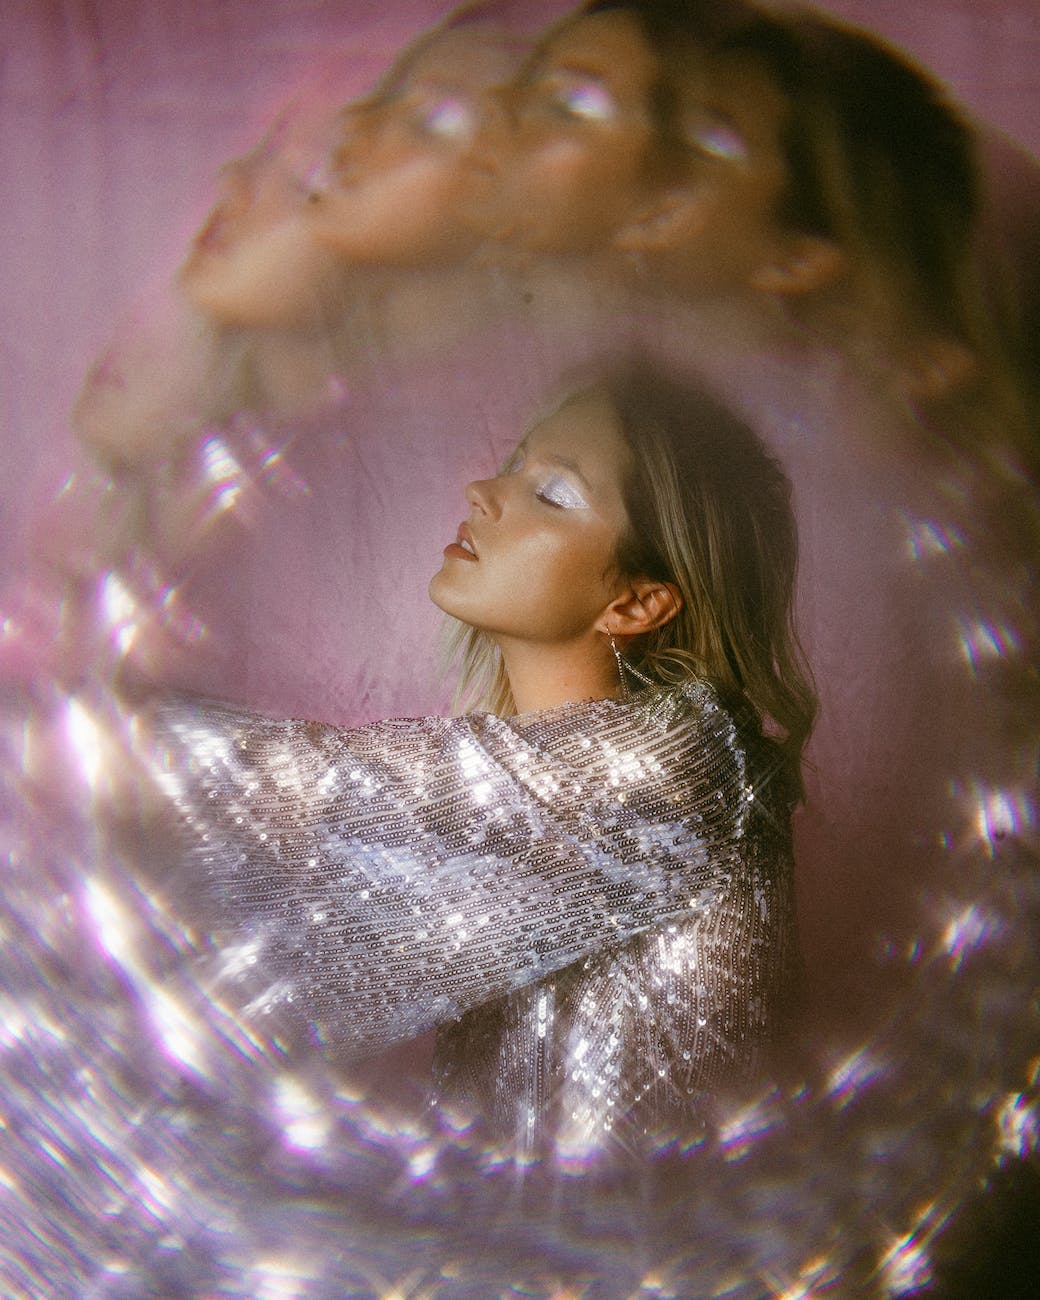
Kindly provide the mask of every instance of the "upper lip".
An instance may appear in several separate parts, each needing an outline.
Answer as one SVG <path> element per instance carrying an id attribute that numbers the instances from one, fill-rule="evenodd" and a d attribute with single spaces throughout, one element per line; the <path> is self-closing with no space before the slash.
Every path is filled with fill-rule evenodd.
<path id="1" fill-rule="evenodd" d="M 457 544 L 468 550 L 476 557 L 478 557 L 477 549 L 470 529 L 466 523 L 461 523 L 458 529 L 456 540 Z"/>

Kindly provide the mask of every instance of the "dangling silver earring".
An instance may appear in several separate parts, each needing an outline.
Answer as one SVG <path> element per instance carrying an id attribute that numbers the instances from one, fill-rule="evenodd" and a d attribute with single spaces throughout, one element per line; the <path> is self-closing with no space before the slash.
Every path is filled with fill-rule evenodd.
<path id="1" fill-rule="evenodd" d="M 631 697 L 626 677 L 626 672 L 645 686 L 658 686 L 656 682 L 624 659 L 617 645 L 612 632 L 608 629 L 607 634 L 617 665 L 622 698 L 627 699 Z"/>
<path id="2" fill-rule="evenodd" d="M 624 671 L 624 661 L 611 631 L 608 629 L 607 633 L 611 649 L 616 661 L 621 691 L 621 698 L 628 699 L 630 695 Z"/>

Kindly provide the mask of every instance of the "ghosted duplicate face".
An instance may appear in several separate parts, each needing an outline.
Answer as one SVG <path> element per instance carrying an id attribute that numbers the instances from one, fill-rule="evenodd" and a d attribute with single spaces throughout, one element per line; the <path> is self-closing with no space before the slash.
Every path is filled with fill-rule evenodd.
<path id="1" fill-rule="evenodd" d="M 485 235 L 535 253 L 590 253 L 607 246 L 643 204 L 647 190 L 647 170 L 654 142 L 654 128 L 649 105 L 658 65 L 634 18 L 622 13 L 603 13 L 570 21 L 551 36 L 500 101 L 499 112 L 489 121 L 474 151 L 475 168 L 481 175 L 481 189 L 473 210 L 474 225 Z"/>
<path id="2" fill-rule="evenodd" d="M 196 237 L 181 271 L 181 286 L 192 305 L 219 323 L 235 327 L 271 327 L 303 325 L 322 318 L 326 292 L 334 278 L 335 262 L 329 252 L 313 241 L 306 218 L 312 171 L 327 148 L 326 139 L 332 112 L 287 115 L 256 150 L 224 168 L 221 195 Z"/>
<path id="3" fill-rule="evenodd" d="M 783 95 L 764 67 L 734 52 L 713 51 L 694 40 L 663 57 L 651 47 L 636 17 L 620 8 L 571 20 L 550 36 L 500 101 L 500 112 L 488 119 L 471 155 L 482 185 L 471 215 L 480 233 L 507 246 L 536 254 L 640 253 L 639 272 L 681 295 L 730 290 L 789 287 L 770 270 L 790 260 L 789 238 L 776 216 L 788 176 L 780 138 L 789 109 Z"/>
<path id="4" fill-rule="evenodd" d="M 469 218 L 476 178 L 468 156 L 488 108 L 489 96 L 514 75 L 519 55 L 516 40 L 479 24 L 438 34 L 404 57 L 373 96 L 345 110 L 340 138 L 332 154 L 328 189 L 313 194 L 309 217 L 314 238 L 350 263 L 423 267 L 450 262 L 466 255 L 477 241 Z"/>
<path id="5" fill-rule="evenodd" d="M 653 228 L 643 233 L 651 252 L 656 249 L 680 291 L 694 289 L 786 288 L 781 279 L 771 280 L 772 270 L 786 265 L 792 257 L 790 235 L 776 217 L 788 175 L 780 137 L 788 111 L 784 96 L 767 71 L 750 58 L 726 52 L 697 57 L 692 52 L 684 62 L 678 101 L 677 133 L 683 150 L 681 178 L 676 181 L 667 217 L 660 224 L 660 238 L 655 246 Z"/>

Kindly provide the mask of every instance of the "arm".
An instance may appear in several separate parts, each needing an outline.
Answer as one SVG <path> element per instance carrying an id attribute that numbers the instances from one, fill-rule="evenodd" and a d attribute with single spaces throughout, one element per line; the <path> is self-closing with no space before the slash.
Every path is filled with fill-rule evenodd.
<path id="1" fill-rule="evenodd" d="M 689 916 L 709 906 L 738 861 L 745 821 L 744 762 L 732 722 L 704 687 L 692 691 L 682 716 L 666 723 L 634 705 L 602 700 L 510 720 L 487 717 L 404 720 L 345 730 L 298 722 L 276 722 L 216 706 L 167 704 L 153 722 L 164 785 L 191 836 L 191 859 L 202 858 L 218 944 L 239 993 L 258 1010 L 293 1010 L 314 1022 L 322 1039 L 361 1052 L 406 1037 L 677 916 Z"/>

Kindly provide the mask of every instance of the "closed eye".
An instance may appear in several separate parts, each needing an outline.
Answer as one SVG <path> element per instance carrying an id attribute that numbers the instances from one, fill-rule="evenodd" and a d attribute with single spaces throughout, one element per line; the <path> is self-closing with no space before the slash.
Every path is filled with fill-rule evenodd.
<path id="1" fill-rule="evenodd" d="M 589 509 L 588 503 L 573 484 L 561 475 L 553 475 L 536 488 L 535 495 L 537 499 L 555 508 L 568 509 Z"/>
<path id="2" fill-rule="evenodd" d="M 559 86 L 554 97 L 557 106 L 571 116 L 592 121 L 606 121 L 614 117 L 614 101 L 604 87 L 593 81 L 577 81 Z"/>
<path id="3" fill-rule="evenodd" d="M 441 139 L 455 141 L 469 139 L 476 129 L 476 115 L 471 103 L 459 96 L 446 96 L 417 104 L 413 113 L 413 124 L 416 130 Z"/>
<path id="4" fill-rule="evenodd" d="M 705 156 L 721 161 L 742 162 L 747 160 L 749 152 L 747 143 L 739 131 L 723 122 L 710 119 L 688 123 L 685 134 L 687 142 L 695 149 Z"/>
<path id="5" fill-rule="evenodd" d="M 612 95 L 597 79 L 557 74 L 544 76 L 533 84 L 531 91 L 531 99 L 535 105 L 557 116 L 594 122 L 604 122 L 612 120 L 616 115 L 616 105 Z"/>

